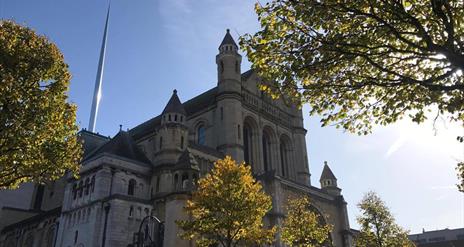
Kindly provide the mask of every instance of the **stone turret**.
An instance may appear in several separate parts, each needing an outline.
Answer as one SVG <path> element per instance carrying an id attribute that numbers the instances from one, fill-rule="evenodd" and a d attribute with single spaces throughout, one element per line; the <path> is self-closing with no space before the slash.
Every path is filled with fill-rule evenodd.
<path id="1" fill-rule="evenodd" d="M 188 137 L 188 128 L 186 124 L 186 116 L 187 114 L 177 94 L 177 90 L 174 90 L 172 95 L 161 115 L 161 125 L 158 131 L 157 140 L 158 147 L 156 147 L 157 151 L 155 159 L 155 165 L 164 164 L 175 164 L 180 156 L 187 147 Z"/>
<path id="2" fill-rule="evenodd" d="M 242 58 L 238 51 L 238 47 L 231 35 L 228 28 L 226 33 L 219 47 L 219 53 L 216 57 L 216 61 L 218 73 L 218 82 L 219 90 L 224 91 L 235 91 L 240 92 L 241 88 L 241 62 Z"/>
<path id="3" fill-rule="evenodd" d="M 241 113 L 242 109 L 241 96 L 241 56 L 238 52 L 238 47 L 231 35 L 228 29 L 219 47 L 219 53 L 216 57 L 217 70 L 218 76 L 218 88 L 216 98 L 217 102 L 216 115 L 216 125 L 217 141 L 218 145 L 217 149 L 224 154 L 231 155 L 236 161 L 243 161 L 243 142 L 241 137 L 241 133 L 243 121 Z"/>
<path id="4" fill-rule="evenodd" d="M 335 195 L 339 195 L 341 194 L 341 190 L 337 185 L 337 179 L 331 170 L 327 163 L 327 161 L 325 161 L 323 171 L 320 178 L 321 188 L 330 194 Z"/>

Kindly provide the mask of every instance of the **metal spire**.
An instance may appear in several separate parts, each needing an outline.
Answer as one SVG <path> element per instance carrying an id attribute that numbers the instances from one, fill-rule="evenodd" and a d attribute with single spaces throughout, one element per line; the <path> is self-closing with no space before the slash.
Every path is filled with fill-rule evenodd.
<path id="1" fill-rule="evenodd" d="M 107 34 L 110 11 L 110 4 L 109 2 L 107 13 L 105 26 L 103 38 L 101 48 L 99 61 L 97 74 L 96 77 L 94 93 L 92 104 L 91 113 L 90 117 L 88 130 L 92 132 L 95 132 L 96 122 L 101 95 L 101 91 L 103 75 L 104 63 L 106 51 Z"/>

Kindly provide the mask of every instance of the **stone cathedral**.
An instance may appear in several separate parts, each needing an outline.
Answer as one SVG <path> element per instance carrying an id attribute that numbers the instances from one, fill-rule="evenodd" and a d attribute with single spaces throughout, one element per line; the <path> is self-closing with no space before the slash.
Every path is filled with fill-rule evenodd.
<path id="1" fill-rule="evenodd" d="M 128 131 L 121 131 L 111 139 L 82 129 L 80 136 L 84 142 L 85 152 L 78 181 L 69 175 L 46 185 L 26 184 L 14 191 L 0 191 L 0 247 L 26 246 L 31 247 L 54 246 L 71 247 L 109 246 L 120 247 L 133 246 L 134 238 L 142 219 L 148 215 L 154 215 L 164 222 L 164 246 L 194 246 L 193 242 L 182 240 L 177 236 L 179 230 L 174 221 L 188 217 L 183 211 L 183 207 L 193 188 L 196 180 L 211 169 L 214 161 L 228 155 L 239 161 L 243 160 L 252 166 L 253 174 L 263 185 L 265 191 L 272 196 L 273 207 L 264 220 L 266 225 L 280 225 L 285 216 L 284 205 L 289 197 L 297 195 L 310 195 L 314 208 L 325 222 L 334 226 L 330 236 L 333 247 L 350 247 L 352 240 L 345 201 L 337 184 L 337 180 L 326 163 L 320 178 L 320 188 L 311 185 L 305 137 L 307 131 L 304 127 L 301 109 L 290 107 L 279 100 L 275 101 L 262 94 L 258 87 L 260 80 L 252 70 L 241 73 L 241 57 L 238 52 L 238 47 L 228 30 L 216 56 L 218 81 L 215 87 L 187 101 L 181 101 L 182 92 L 174 90 L 164 109 L 160 114 Z M 277 237 L 276 246 L 284 246 Z"/>

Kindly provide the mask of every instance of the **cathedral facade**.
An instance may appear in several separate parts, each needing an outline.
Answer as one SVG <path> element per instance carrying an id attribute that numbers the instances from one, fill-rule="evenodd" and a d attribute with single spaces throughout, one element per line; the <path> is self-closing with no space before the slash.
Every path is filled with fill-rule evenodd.
<path id="1" fill-rule="evenodd" d="M 49 185 L 27 184 L 17 191 L 5 191 L 0 193 L 5 202 L 0 212 L 0 247 L 25 246 L 37 247 L 44 246 L 107 246 L 124 247 L 133 245 L 142 219 L 152 214 L 164 222 L 164 246 L 194 246 L 193 242 L 179 239 L 175 220 L 188 218 L 182 208 L 194 188 L 195 181 L 211 170 L 214 161 L 227 155 L 251 165 L 253 174 L 263 185 L 265 192 L 272 196 L 273 207 L 264 220 L 268 226 L 281 224 L 285 216 L 284 206 L 288 198 L 299 195 L 309 195 L 314 208 L 325 222 L 334 226 L 330 236 L 333 247 L 351 247 L 351 237 L 346 205 L 335 177 L 326 163 L 320 179 L 320 189 L 311 183 L 302 113 L 301 109 L 289 106 L 280 100 L 271 100 L 259 90 L 260 78 L 251 70 L 241 73 L 241 60 L 236 43 L 227 30 L 216 57 L 218 81 L 215 87 L 183 103 L 178 96 L 182 93 L 175 90 L 161 114 L 127 131 L 121 131 L 112 138 L 106 137 L 84 130 L 79 133 L 84 143 L 85 152 L 78 180 L 68 175 Z M 284 246 L 277 235 L 275 246 Z"/>

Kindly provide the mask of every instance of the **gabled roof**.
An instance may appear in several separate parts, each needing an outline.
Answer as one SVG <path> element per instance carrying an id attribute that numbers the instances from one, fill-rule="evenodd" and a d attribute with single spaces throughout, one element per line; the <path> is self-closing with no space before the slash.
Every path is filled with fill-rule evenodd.
<path id="1" fill-rule="evenodd" d="M 327 162 L 323 162 L 325 163 L 324 166 L 320 179 L 320 181 L 327 179 L 335 180 L 338 178 L 336 178 L 331 170 L 327 164 Z"/>
<path id="2" fill-rule="evenodd" d="M 150 161 L 146 157 L 142 151 L 137 147 L 132 138 L 126 131 L 121 130 L 115 137 L 87 156 L 84 160 L 87 160 L 100 154 L 106 153 L 118 156 L 132 160 L 137 161 L 150 166 Z"/>
<path id="3" fill-rule="evenodd" d="M 227 31 L 225 36 L 224 36 L 223 40 L 220 45 L 219 47 L 223 46 L 224 45 L 234 45 L 238 50 L 238 47 L 233 38 L 230 34 L 230 30 L 229 29 L 225 30 Z"/>
<path id="4" fill-rule="evenodd" d="M 174 90 L 172 95 L 166 106 L 163 111 L 162 114 L 169 113 L 179 113 L 184 115 L 188 115 L 187 114 L 183 105 L 180 101 L 179 97 L 177 95 L 177 90 Z"/>

